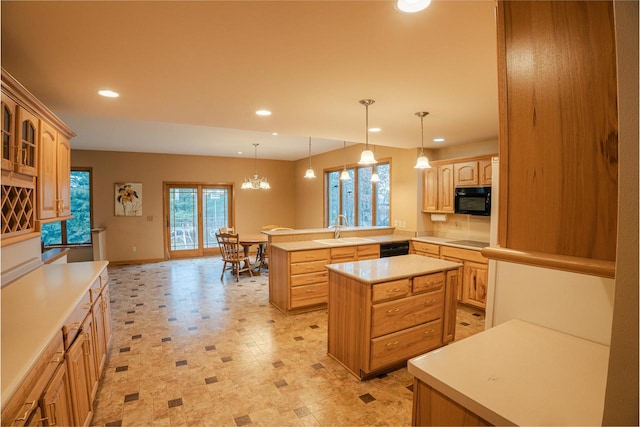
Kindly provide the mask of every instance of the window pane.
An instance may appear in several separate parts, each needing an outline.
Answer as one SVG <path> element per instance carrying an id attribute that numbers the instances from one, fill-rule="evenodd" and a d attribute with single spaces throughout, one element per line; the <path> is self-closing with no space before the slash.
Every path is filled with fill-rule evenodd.
<path id="1" fill-rule="evenodd" d="M 328 189 L 327 194 L 327 200 L 328 206 L 327 210 L 328 216 L 327 220 L 329 225 L 331 225 L 336 217 L 340 214 L 340 188 L 339 171 L 327 172 L 327 185 Z"/>
<path id="2" fill-rule="evenodd" d="M 354 182 L 354 169 L 348 169 L 351 179 L 349 180 L 344 180 L 340 181 L 342 184 L 342 214 L 346 216 L 348 224 L 352 226 L 356 224 L 355 219 L 355 205 Z"/>
<path id="3" fill-rule="evenodd" d="M 373 208 L 372 189 L 373 187 L 371 182 L 372 168 L 370 167 L 362 167 L 358 169 L 358 226 L 373 226 Z"/>
<path id="4" fill-rule="evenodd" d="M 43 224 L 41 230 L 41 239 L 44 243 L 44 246 L 57 245 L 62 244 L 61 222 L 55 222 L 53 223 Z"/>
<path id="5" fill-rule="evenodd" d="M 203 188 L 202 193 L 203 219 L 203 230 L 204 248 L 211 248 L 217 246 L 217 241 L 215 235 L 220 228 L 226 227 L 230 227 L 228 207 L 229 205 L 228 189 L 212 188 Z"/>
<path id="6" fill-rule="evenodd" d="M 91 217 L 90 194 L 90 171 L 71 171 L 70 180 L 71 213 L 74 218 L 66 222 L 67 244 L 87 244 L 91 243 Z"/>
<path id="7" fill-rule="evenodd" d="M 376 226 L 390 226 L 390 165 L 386 163 L 382 164 L 376 165 L 376 171 L 380 179 L 376 184 Z"/>
<path id="8" fill-rule="evenodd" d="M 197 221 L 197 208 L 198 192 L 197 188 L 170 188 L 170 215 L 171 237 L 171 250 L 179 250 L 196 249 L 198 244 Z"/>

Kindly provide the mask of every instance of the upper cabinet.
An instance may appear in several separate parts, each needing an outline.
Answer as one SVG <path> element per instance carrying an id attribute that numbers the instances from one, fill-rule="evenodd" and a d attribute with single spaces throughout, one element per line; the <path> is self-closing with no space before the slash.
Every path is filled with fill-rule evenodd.
<path id="1" fill-rule="evenodd" d="M 432 168 L 423 170 L 423 212 L 442 213 L 454 213 L 454 195 L 455 187 L 484 186 L 491 186 L 492 160 L 493 155 L 473 157 L 462 159 L 431 161 Z"/>
<path id="2" fill-rule="evenodd" d="M 1 233 L 3 246 L 19 241 L 37 232 L 37 221 L 58 221 L 70 218 L 70 140 L 75 134 L 43 104 L 2 68 L 1 78 L 2 150 L 2 216 Z"/>
<path id="3" fill-rule="evenodd" d="M 609 277 L 614 277 L 616 253 L 618 174 L 618 128 L 615 32 L 612 1 L 501 1 L 497 5 L 500 142 L 500 179 L 498 240 L 500 248 L 482 251 L 488 257 Z"/>

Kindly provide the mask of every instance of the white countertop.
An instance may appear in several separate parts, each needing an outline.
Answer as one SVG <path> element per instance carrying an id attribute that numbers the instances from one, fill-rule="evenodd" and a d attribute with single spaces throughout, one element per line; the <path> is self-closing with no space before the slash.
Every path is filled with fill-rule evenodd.
<path id="1" fill-rule="evenodd" d="M 423 275 L 445 270 L 455 269 L 462 266 L 461 264 L 449 261 L 436 259 L 417 255 L 403 255 L 399 256 L 327 265 L 326 268 L 332 271 L 339 273 L 356 280 L 370 284 Z"/>
<path id="2" fill-rule="evenodd" d="M 83 296 L 107 265 L 108 261 L 97 261 L 62 264 L 51 264 L 40 267 L 3 288 L 1 294 L 1 398 L 3 407 L 14 393 L 22 380 L 56 334 L 61 334 L 61 327 Z"/>
<path id="3" fill-rule="evenodd" d="M 486 331 L 412 359 L 408 363 L 408 369 L 411 374 L 489 422 L 498 425 L 570 425 L 574 426 L 601 425 L 603 412 L 608 365 L 609 347 L 519 320 L 512 320 Z"/>
<path id="4" fill-rule="evenodd" d="M 421 236 L 410 239 L 417 241 L 455 247 L 472 250 L 479 251 L 484 247 L 489 246 L 488 242 L 477 241 L 477 244 L 484 243 L 484 246 L 479 245 L 475 246 L 463 243 L 459 243 L 457 242 L 476 241 L 476 239 L 470 238 L 449 238 L 430 236 Z"/>
<path id="5" fill-rule="evenodd" d="M 317 249 L 327 249 L 335 247 L 352 246 L 397 242 L 409 241 L 413 238 L 407 236 L 388 234 L 389 235 L 366 236 L 361 237 L 370 241 L 366 241 L 336 244 L 329 244 L 317 242 L 314 240 L 308 240 L 284 242 L 272 243 L 271 246 L 288 251 L 293 251 Z"/>

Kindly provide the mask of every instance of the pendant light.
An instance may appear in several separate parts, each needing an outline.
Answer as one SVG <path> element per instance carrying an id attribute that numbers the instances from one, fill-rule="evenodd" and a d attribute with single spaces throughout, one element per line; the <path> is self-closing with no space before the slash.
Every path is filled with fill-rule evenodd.
<path id="1" fill-rule="evenodd" d="M 257 151 L 258 143 L 254 143 L 254 173 L 252 177 L 245 178 L 241 186 L 242 189 L 255 189 L 253 190 L 262 189 L 270 189 L 270 185 L 266 177 L 259 177 L 257 170 Z"/>
<path id="2" fill-rule="evenodd" d="M 360 160 L 357 164 L 363 164 L 365 165 L 378 163 L 375 159 L 374 154 L 370 149 L 369 151 L 368 142 L 368 135 L 369 131 L 368 120 L 368 109 L 369 105 L 373 104 L 375 101 L 371 99 L 364 99 L 359 101 L 359 103 L 365 106 L 366 112 L 366 121 L 365 144 L 365 150 L 361 154 Z"/>
<path id="3" fill-rule="evenodd" d="M 408 13 L 415 13 L 423 10 L 427 8 L 430 4 L 432 0 L 397 0 L 396 6 L 400 11 Z"/>
<path id="4" fill-rule="evenodd" d="M 425 116 L 429 114 L 428 112 L 416 112 L 415 115 L 420 117 L 421 123 L 421 149 L 418 159 L 417 157 L 417 162 L 414 168 L 420 169 L 424 169 L 431 168 L 428 158 L 424 155 L 424 137 L 423 120 Z"/>
<path id="5" fill-rule="evenodd" d="M 377 174 L 375 166 L 372 166 L 372 174 L 370 180 L 372 183 L 376 183 L 379 182 L 380 179 L 378 174 Z M 375 145 L 373 145 L 373 150 L 375 154 Z"/>
<path id="6" fill-rule="evenodd" d="M 316 177 L 314 171 L 311 166 L 311 137 L 309 137 L 309 167 L 306 171 L 304 177 L 304 178 L 309 179 L 315 179 Z"/>
<path id="7" fill-rule="evenodd" d="M 339 179 L 342 180 L 350 180 L 351 178 L 349 173 L 346 168 L 346 141 L 343 141 L 343 152 L 344 156 L 343 169 L 340 175 Z"/>

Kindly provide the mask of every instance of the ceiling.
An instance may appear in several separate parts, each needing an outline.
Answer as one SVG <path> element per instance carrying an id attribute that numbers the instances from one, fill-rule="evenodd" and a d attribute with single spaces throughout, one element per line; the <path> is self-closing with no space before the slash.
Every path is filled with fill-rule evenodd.
<path id="1" fill-rule="evenodd" d="M 377 101 L 369 107 L 369 127 L 380 127 L 383 131 L 369 134 L 369 144 L 406 148 L 420 147 L 420 120 L 414 112 L 429 111 L 424 121 L 424 141 L 426 149 L 498 138 L 497 71 L 494 0 L 434 1 L 428 9 L 415 15 L 397 12 L 392 1 L 77 1 L 63 2 L 1 1 L 2 66 L 78 133 L 71 143 L 74 149 L 175 153 L 240 157 L 254 155 L 253 143 L 259 143 L 258 158 L 297 160 L 308 155 L 308 138 L 312 136 L 312 153 L 316 154 L 365 140 L 365 108 L 358 101 L 366 97 Z M 98 97 L 97 90 L 107 88 L 122 94 L 117 99 Z M 273 111 L 270 117 L 256 116 L 255 111 L 262 108 Z M 438 136 L 447 140 L 439 145 L 431 141 Z"/>

